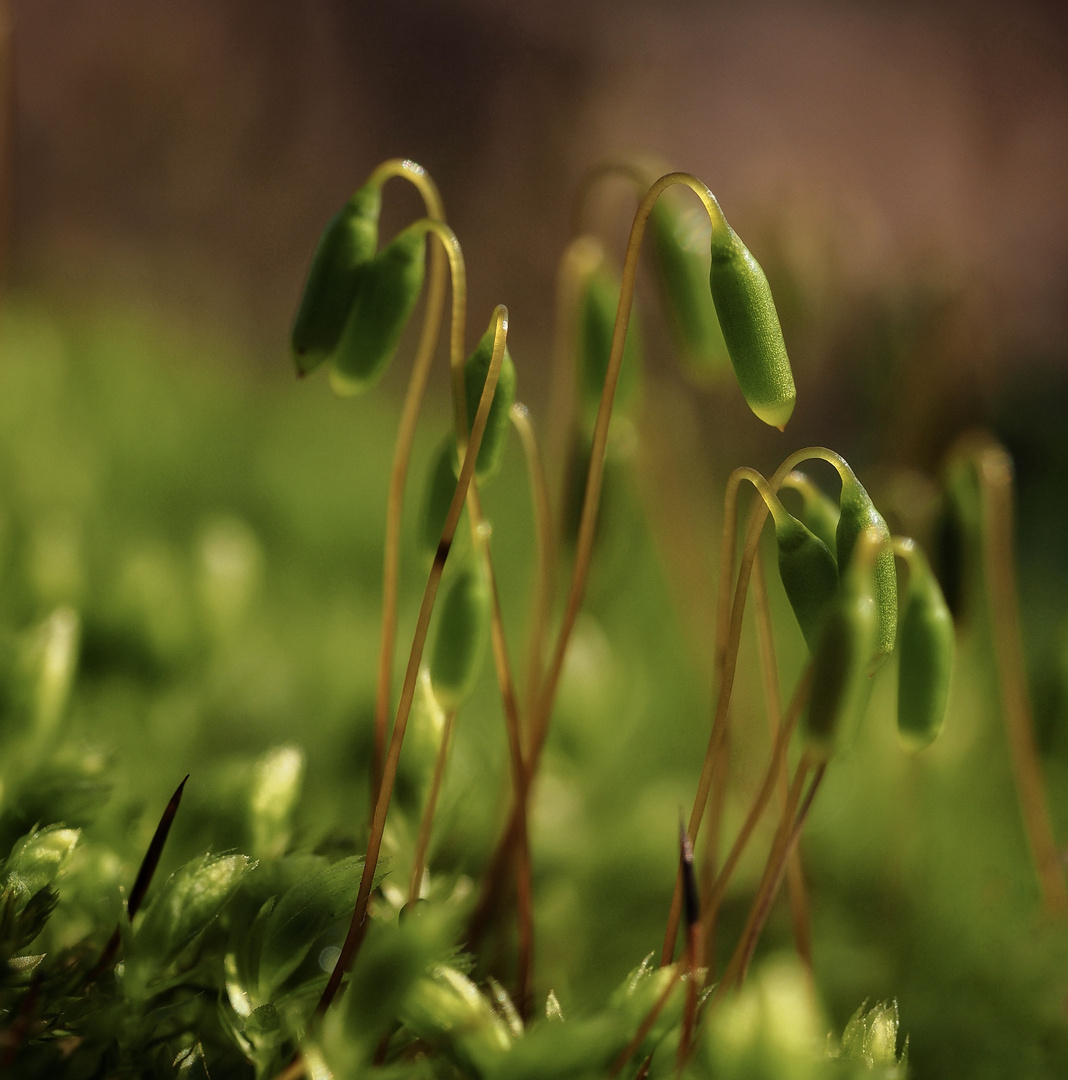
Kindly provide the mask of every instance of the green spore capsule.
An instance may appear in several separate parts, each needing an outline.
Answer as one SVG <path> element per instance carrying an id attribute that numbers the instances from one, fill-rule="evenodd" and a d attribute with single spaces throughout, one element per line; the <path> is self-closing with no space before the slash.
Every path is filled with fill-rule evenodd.
<path id="1" fill-rule="evenodd" d="M 420 550 L 427 556 L 433 556 L 438 546 L 457 483 L 457 476 L 454 468 L 455 450 L 455 439 L 450 435 L 442 444 L 433 461 L 425 492 L 419 525 L 418 540 Z"/>
<path id="2" fill-rule="evenodd" d="M 899 635 L 898 714 L 898 731 L 907 749 L 916 752 L 930 744 L 941 730 L 947 705 L 954 655 L 954 624 L 942 591 L 926 559 L 918 547 L 912 546 L 908 554 L 909 580 Z"/>
<path id="3" fill-rule="evenodd" d="M 838 590 L 838 569 L 833 555 L 825 543 L 801 522 L 784 510 L 779 510 L 775 516 L 775 529 L 780 577 L 794 613 L 810 651 L 815 652 L 824 620 Z"/>
<path id="4" fill-rule="evenodd" d="M 425 224 L 418 222 L 403 231 L 361 270 L 357 295 L 334 356 L 330 371 L 332 387 L 340 394 L 351 395 L 369 390 L 381 378 L 395 352 L 398 342 L 421 290 L 424 278 L 426 253 Z"/>
<path id="5" fill-rule="evenodd" d="M 516 373 L 514 364 L 506 346 L 494 395 L 479 449 L 475 472 L 478 480 L 482 481 L 492 478 L 499 468 L 510 424 L 510 412 L 516 396 Z M 495 321 L 490 326 L 464 365 L 464 386 L 468 429 L 473 424 L 491 363 L 495 332 Z"/>
<path id="6" fill-rule="evenodd" d="M 453 580 L 442 604 L 430 666 L 430 679 L 435 698 L 446 713 L 456 710 L 472 691 L 480 671 L 488 634 L 491 612 L 491 597 L 489 585 L 480 559 L 476 555 L 464 565 Z"/>
<path id="7" fill-rule="evenodd" d="M 827 611 L 813 655 L 812 678 L 808 705 L 804 719 L 805 743 L 816 756 L 827 758 L 850 740 L 870 697 L 872 681 L 868 673 L 868 666 L 878 629 L 877 605 L 872 594 L 874 580 L 870 568 L 852 567 L 843 580 L 841 590 Z"/>
<path id="8" fill-rule="evenodd" d="M 834 552 L 837 548 L 836 534 L 840 516 L 839 506 L 819 488 L 804 472 L 793 470 L 783 480 L 781 487 L 792 489 L 800 494 L 802 501 L 800 520 Z"/>
<path id="9" fill-rule="evenodd" d="M 578 387 L 584 415 L 590 426 L 595 421 L 605 383 L 620 293 L 620 283 L 616 275 L 601 266 L 592 271 L 586 279 L 580 310 L 580 345 L 578 353 Z M 632 312 L 629 322 L 614 402 L 618 406 L 624 406 L 634 393 L 641 365 L 641 346 L 636 314 Z"/>
<path id="10" fill-rule="evenodd" d="M 882 543 L 873 566 L 873 594 L 878 620 L 877 631 L 869 664 L 869 673 L 874 674 L 885 662 L 894 649 L 897 629 L 897 580 L 893 553 L 890 544 L 890 531 L 885 521 L 848 465 L 842 462 L 839 470 L 842 480 L 839 523 L 836 532 L 837 560 L 840 574 L 844 575 L 851 562 L 858 539 L 865 530 L 872 528 Z"/>
<path id="11" fill-rule="evenodd" d="M 339 342 L 358 290 L 360 271 L 374 257 L 378 238 L 378 223 L 381 205 L 381 188 L 370 184 L 358 190 L 329 222 L 321 235 L 312 258 L 292 332 L 292 348 L 298 373 L 303 376 L 331 358 Z"/>
<path id="12" fill-rule="evenodd" d="M 696 378 L 709 383 L 716 380 L 726 368 L 729 357 L 714 305 L 707 286 L 710 268 L 708 255 L 710 222 L 704 211 L 684 212 L 670 191 L 663 193 L 654 206 L 649 219 L 659 275 L 666 306 L 685 364 Z"/>
<path id="13" fill-rule="evenodd" d="M 711 246 L 710 289 L 725 342 L 739 385 L 748 404 L 755 415 L 769 425 L 782 430 L 792 415 L 796 397 L 794 381 L 773 298 L 764 272 L 734 231 L 728 225 L 726 235 L 720 230 L 713 230 Z"/>

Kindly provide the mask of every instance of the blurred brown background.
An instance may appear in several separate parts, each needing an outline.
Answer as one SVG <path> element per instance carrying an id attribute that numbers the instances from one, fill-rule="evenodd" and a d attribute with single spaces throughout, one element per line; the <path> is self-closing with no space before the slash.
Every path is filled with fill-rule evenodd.
<path id="1" fill-rule="evenodd" d="M 587 166 L 621 150 L 651 151 L 707 180 L 772 277 L 796 367 L 814 405 L 799 405 L 797 437 L 825 437 L 828 425 L 849 430 L 858 401 L 873 404 L 907 456 L 923 461 L 939 449 L 931 418 L 951 427 L 985 415 L 1008 367 L 1023 380 L 1060 370 L 1068 337 L 1068 42 L 1060 3 L 724 3 L 574 0 L 519 4 L 502 0 L 353 0 L 11 0 L 14 133 L 10 281 L 62 300 L 82 295 L 116 297 L 227 330 L 263 364 L 285 363 L 288 326 L 310 249 L 325 219 L 382 158 L 408 155 L 427 166 L 438 181 L 470 266 L 473 331 L 499 300 L 512 308 L 514 353 L 531 358 L 547 354 L 555 261 L 567 238 L 574 188 Z M 396 221 L 418 208 L 397 186 Z"/>

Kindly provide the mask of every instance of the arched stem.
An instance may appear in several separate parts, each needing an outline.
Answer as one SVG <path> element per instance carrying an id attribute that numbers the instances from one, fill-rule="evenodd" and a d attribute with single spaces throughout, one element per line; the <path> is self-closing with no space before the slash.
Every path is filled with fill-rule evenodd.
<path id="1" fill-rule="evenodd" d="M 538 692 L 551 604 L 555 588 L 555 571 L 553 522 L 547 480 L 538 448 L 537 437 L 526 406 L 517 402 L 511 409 L 511 420 L 519 436 L 526 464 L 531 492 L 536 541 L 537 559 L 532 599 L 523 715 L 529 716 L 533 710 Z"/>
<path id="2" fill-rule="evenodd" d="M 619 299 L 604 387 L 594 428 L 585 490 L 570 586 L 562 621 L 535 713 L 532 717 L 532 747 L 530 770 L 536 772 L 569 642 L 584 596 L 591 558 L 603 477 L 608 431 L 635 289 L 638 258 L 647 221 L 653 206 L 663 191 L 675 184 L 687 184 L 701 199 L 712 221 L 713 231 L 730 229 L 715 198 L 706 185 L 687 173 L 670 173 L 657 180 L 648 190 L 637 209 L 631 230 L 623 265 Z"/>
<path id="3" fill-rule="evenodd" d="M 707 805 L 709 793 L 727 730 L 728 713 L 736 669 L 742 622 L 750 577 L 761 532 L 769 512 L 765 502 L 759 499 L 750 509 L 743 552 L 739 568 L 723 655 L 722 671 L 713 722 L 688 827 L 689 835 L 696 840 Z M 771 492 L 777 492 L 787 474 L 804 461 L 817 459 L 828 461 L 840 474 L 849 467 L 840 456 L 825 447 L 808 447 L 790 454 L 767 482 Z M 677 877 L 666 929 L 662 959 L 668 964 L 674 951 L 682 900 L 681 880 Z M 738 478 L 728 485 L 728 494 L 733 498 L 744 473 L 740 471 Z M 730 546 L 733 554 L 733 527 Z M 724 569 L 722 573 L 725 579 L 729 571 Z M 725 522 L 725 538 L 729 526 Z"/>
<path id="4" fill-rule="evenodd" d="M 411 707 L 431 614 L 445 564 L 474 472 L 475 463 L 499 376 L 504 353 L 508 322 L 507 310 L 500 305 L 494 314 L 496 323 L 492 356 L 467 448 L 463 455 L 459 476 L 424 592 L 377 800 L 373 817 L 363 872 L 349 929 L 339 957 L 317 1006 L 317 1014 L 322 1016 L 336 995 L 342 980 L 354 960 L 365 933 L 368 904 L 375 871 L 377 867 L 388 809 L 396 776 L 403 739 Z"/>
<path id="5" fill-rule="evenodd" d="M 605 380 L 592 438 L 590 457 L 570 585 L 561 623 L 530 722 L 530 750 L 526 764 L 528 794 L 540 762 L 568 646 L 584 596 L 590 566 L 604 471 L 604 462 L 609 426 L 635 289 L 638 259 L 649 214 L 662 191 L 676 184 L 688 185 L 700 198 L 712 223 L 713 234 L 729 232 L 729 227 L 711 190 L 691 174 L 678 172 L 664 175 L 651 185 L 639 204 L 632 224 L 622 270 L 620 292 Z M 491 861 L 480 898 L 471 921 L 472 936 L 477 937 L 491 909 L 513 846 L 518 836 L 518 815 L 523 811 L 514 804 L 509 821 Z M 691 823 L 690 834 L 696 835 Z"/>
<path id="6" fill-rule="evenodd" d="M 382 621 L 373 729 L 372 772 L 372 805 L 377 798 L 384 759 L 396 634 L 399 585 L 400 532 L 403 501 L 415 431 L 439 337 L 444 306 L 447 268 L 451 271 L 453 302 L 451 334 L 452 351 L 463 350 L 466 302 L 466 279 L 461 250 L 450 229 L 446 235 L 436 234 L 441 243 L 432 246 L 427 297 L 422 329 L 403 404 L 395 442 L 388 489 L 383 560 Z M 381 164 L 372 174 L 370 181 L 382 185 L 391 177 L 404 177 L 416 187 L 424 201 L 428 220 L 443 223 L 445 218 L 443 204 L 435 184 L 423 168 L 410 161 L 394 159 Z"/>
<path id="7" fill-rule="evenodd" d="M 1002 447 L 983 437 L 963 441 L 952 456 L 972 463 L 979 481 L 981 497 L 982 559 L 983 578 L 990 610 L 990 622 L 1002 712 L 1024 827 L 1046 914 L 1062 920 L 1068 913 L 1068 890 L 1052 827 L 1042 768 L 1035 741 L 1031 704 L 1027 684 L 1015 575 L 1014 539 L 1013 472 L 1011 459 Z"/>

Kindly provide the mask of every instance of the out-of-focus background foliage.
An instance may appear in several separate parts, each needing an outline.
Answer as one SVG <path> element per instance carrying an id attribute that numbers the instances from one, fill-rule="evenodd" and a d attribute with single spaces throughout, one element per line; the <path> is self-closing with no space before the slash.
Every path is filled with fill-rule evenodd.
<path id="1" fill-rule="evenodd" d="M 103 744 L 115 716 L 121 792 L 107 819 L 135 861 L 176 762 L 204 760 L 205 784 L 190 783 L 172 857 L 243 842 L 239 827 L 215 820 L 245 756 L 300 737 L 309 755 L 301 840 L 351 834 L 366 799 L 361 772 L 371 703 L 386 457 L 404 372 L 393 371 L 375 401 L 335 402 L 320 380 L 293 382 L 286 342 L 307 259 L 323 222 L 383 157 L 412 156 L 436 177 L 469 265 L 473 330 L 499 301 L 509 306 L 522 397 L 545 417 L 556 260 L 569 236 L 574 191 L 589 165 L 625 151 L 652 152 L 706 180 L 770 276 L 795 368 L 799 405 L 786 437 L 760 429 L 732 389 L 694 395 L 676 372 L 651 293 L 643 297 L 651 346 L 637 493 L 652 521 L 606 550 L 580 641 L 593 676 L 565 694 L 540 805 L 539 963 L 568 1008 L 616 983 L 655 943 L 673 867 L 672 816 L 690 796 L 702 744 L 716 505 L 727 468 L 747 463 L 769 472 L 791 448 L 818 441 L 846 454 L 892 517 L 923 531 L 930 476 L 957 433 L 976 424 L 992 429 L 1011 449 L 1018 468 L 1020 573 L 1032 690 L 1059 838 L 1068 836 L 1068 571 L 1068 440 L 1068 33 L 1058 4 L 623 2 L 347 2 L 21 0 L 7 4 L 3 264 L 13 302 L 0 366 L 7 627 L 20 633 L 60 602 L 84 612 L 82 674 L 71 716 L 72 746 Z M 956 717 L 978 717 L 975 731 L 951 730 L 929 761 L 903 762 L 884 727 L 828 783 L 811 823 L 817 975 L 838 1029 L 864 997 L 898 996 L 917 1076 L 1054 1075 L 1068 1056 L 1063 934 L 1045 935 L 1004 765 L 980 627 L 955 688 Z M 441 866 L 477 873 L 501 799 L 461 800 L 465 784 L 504 767 L 500 733 L 459 742 Z M 528 520 L 517 453 L 511 494 L 488 495 L 497 530 L 502 571 L 520 600 L 509 616 L 521 641 Z M 633 196 L 609 185 L 603 227 L 620 244 Z M 384 236 L 419 210 L 399 184 L 388 200 Z M 753 674 L 740 679 L 740 720 L 761 724 Z M 421 466 L 438 435 L 431 424 L 416 451 Z M 798 638 L 783 647 L 787 670 L 801 663 Z M 738 778 L 749 783 L 756 765 L 742 753 Z M 725 935 L 745 915 L 728 904 Z M 497 722 L 487 681 L 484 720 Z M 889 720 L 888 688 L 875 711 Z"/>

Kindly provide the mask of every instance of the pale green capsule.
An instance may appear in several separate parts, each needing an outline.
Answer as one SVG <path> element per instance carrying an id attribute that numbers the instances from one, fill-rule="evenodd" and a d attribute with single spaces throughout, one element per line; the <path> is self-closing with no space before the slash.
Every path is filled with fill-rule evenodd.
<path id="1" fill-rule="evenodd" d="M 815 652 L 824 619 L 838 591 L 838 571 L 834 556 L 825 543 L 801 522 L 782 509 L 775 516 L 775 527 L 780 577 L 794 613 L 810 651 Z"/>
<path id="2" fill-rule="evenodd" d="M 821 757 L 828 757 L 850 740 L 870 697 L 872 679 L 868 676 L 868 666 L 878 629 L 876 606 L 871 590 L 872 576 L 854 566 L 844 578 L 838 595 L 827 611 L 813 656 L 812 681 L 803 725 L 808 748 Z"/>
<path id="3" fill-rule="evenodd" d="M 728 227 L 728 235 L 725 239 L 721 231 L 713 230 L 709 284 L 720 325 L 740 388 L 753 413 L 766 423 L 782 430 L 792 414 L 796 397 L 794 381 L 773 298 L 764 272 L 734 231 Z"/>
<path id="4" fill-rule="evenodd" d="M 819 488 L 804 472 L 795 469 L 785 477 L 781 486 L 798 492 L 802 500 L 800 519 L 824 542 L 831 551 L 835 551 L 837 547 L 836 533 L 840 516 L 839 506 Z"/>
<path id="5" fill-rule="evenodd" d="M 426 229 L 422 223 L 416 223 L 403 231 L 361 271 L 359 289 L 334 356 L 330 372 L 332 385 L 338 393 L 349 395 L 362 392 L 374 386 L 382 376 L 394 354 L 401 335 L 421 291 L 425 272 L 426 246 Z"/>
<path id="6" fill-rule="evenodd" d="M 457 483 L 455 468 L 455 439 L 450 434 L 441 446 L 433 461 L 424 496 L 418 534 L 419 549 L 428 556 L 432 556 L 437 549 Z"/>
<path id="7" fill-rule="evenodd" d="M 472 691 L 479 675 L 488 637 L 491 612 L 491 593 L 482 562 L 476 557 L 463 566 L 453 580 L 444 599 L 438 620 L 437 633 L 430 663 L 430 679 L 435 698 L 446 713 L 456 710 Z"/>
<path id="8" fill-rule="evenodd" d="M 506 346 L 498 380 L 483 435 L 476 464 L 476 477 L 481 481 L 492 478 L 499 468 L 510 424 L 510 412 L 516 396 L 516 373 L 513 361 Z M 473 424 L 491 363 L 496 324 L 494 320 L 464 365 L 464 385 L 468 429 Z"/>
<path id="9" fill-rule="evenodd" d="M 842 486 L 840 501 L 840 514 L 836 535 L 837 559 L 840 575 L 844 575 L 849 568 L 858 539 L 866 529 L 873 529 L 883 543 L 873 566 L 873 591 L 878 623 L 872 654 L 869 658 L 869 674 L 878 670 L 894 650 L 897 628 L 897 582 L 894 558 L 890 543 L 890 531 L 885 521 L 850 468 L 843 462 L 840 471 Z"/>
<path id="10" fill-rule="evenodd" d="M 320 237 L 312 258 L 292 332 L 292 347 L 298 374 L 307 374 L 332 356 L 340 339 L 357 293 L 360 271 L 373 258 L 377 246 L 381 191 L 378 185 L 367 185 L 357 191 L 327 225 Z"/>
<path id="11" fill-rule="evenodd" d="M 592 424 L 597 415 L 606 377 L 620 293 L 619 279 L 601 266 L 591 272 L 586 280 L 580 311 L 580 346 L 577 359 L 579 394 L 587 421 Z M 641 344 L 636 315 L 631 313 L 614 401 L 617 406 L 625 405 L 633 394 L 638 381 L 641 364 Z"/>
<path id="12" fill-rule="evenodd" d="M 899 634 L 898 729 L 902 740 L 910 750 L 917 751 L 929 744 L 941 731 L 947 704 L 955 649 L 953 620 L 941 589 L 925 558 L 915 547 L 909 561 L 909 581 Z"/>
<path id="13" fill-rule="evenodd" d="M 729 358 L 727 349 L 708 287 L 710 267 L 708 255 L 710 222 L 703 211 L 685 212 L 669 190 L 663 193 L 654 206 L 649 218 L 657 264 L 666 306 L 684 361 L 695 376 L 708 382 L 718 378 L 726 368 Z"/>

